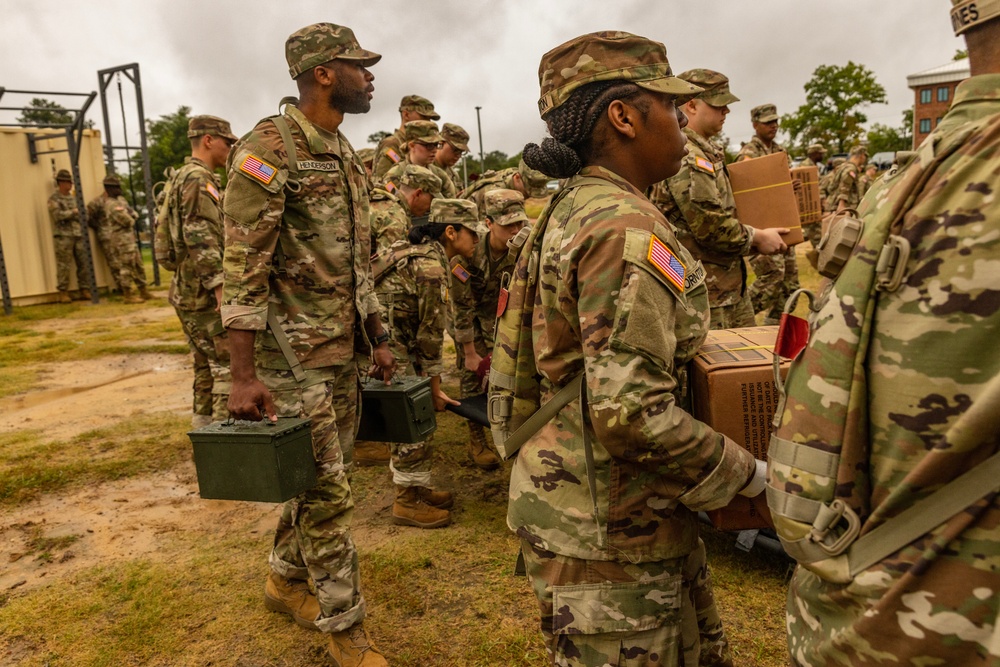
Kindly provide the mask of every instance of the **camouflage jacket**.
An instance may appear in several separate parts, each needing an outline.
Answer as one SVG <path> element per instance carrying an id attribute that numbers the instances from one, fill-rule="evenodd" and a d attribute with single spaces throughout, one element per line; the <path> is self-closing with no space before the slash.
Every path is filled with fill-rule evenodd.
<path id="1" fill-rule="evenodd" d="M 732 189 L 725 167 L 723 151 L 710 141 L 685 127 L 688 153 L 679 172 L 673 177 L 654 186 L 650 197 L 671 223 L 678 239 L 695 259 L 700 260 L 704 265 L 710 303 L 713 308 L 732 305 L 739 302 L 745 287 L 745 267 L 742 258 L 750 252 L 752 240 L 752 230 L 738 221 Z"/>
<path id="2" fill-rule="evenodd" d="M 172 279 L 168 297 L 171 304 L 182 311 L 214 310 L 216 306 L 214 289 L 223 283 L 222 253 L 223 249 L 223 227 L 220 201 L 221 197 L 219 182 L 216 176 L 203 161 L 189 156 L 182 167 L 174 174 L 172 219 L 159 221 L 161 225 L 167 225 L 176 255 L 177 267 Z"/>
<path id="3" fill-rule="evenodd" d="M 787 152 L 785 148 L 777 142 L 772 142 L 769 149 L 757 135 L 754 135 L 747 143 L 742 146 L 737 156 L 736 161 L 758 158 L 780 152 Z"/>
<path id="4" fill-rule="evenodd" d="M 475 202 L 482 218 L 485 211 L 485 194 L 491 190 L 499 188 L 513 189 L 513 176 L 519 172 L 515 166 L 499 171 L 487 171 L 482 176 L 459 193 L 458 197 Z"/>
<path id="5" fill-rule="evenodd" d="M 820 304 L 809 345 L 796 362 L 805 373 L 787 398 L 782 429 L 819 436 L 845 424 L 858 443 L 857 451 L 845 451 L 834 483 L 858 500 L 864 534 L 896 516 L 997 451 L 1000 437 L 996 432 L 965 439 L 952 429 L 961 415 L 975 407 L 988 381 L 1000 374 L 1000 200 L 996 197 L 1000 135 L 1000 74 L 975 76 L 958 85 L 952 107 L 927 139 L 914 162 L 876 182 L 859 209 L 866 228 L 850 262 Z M 1000 498 L 994 492 L 843 585 L 827 582 L 800 566 L 791 581 L 787 613 L 790 651 L 796 665 L 814 667 L 871 664 L 916 665 L 1000 664 L 997 634 L 1000 605 Z M 900 235 L 912 244 L 900 289 L 878 293 L 865 365 L 855 374 L 868 382 L 859 404 L 847 405 L 843 395 L 825 381 L 830 371 L 817 364 L 855 348 L 862 315 L 843 294 L 863 287 L 852 283 L 851 262 L 874 263 L 882 246 L 871 247 L 872 230 L 904 213 Z M 907 201 L 904 186 L 919 168 L 929 173 Z M 792 482 L 798 487 L 830 484 L 830 478 L 800 476 Z M 945 156 L 932 171 L 927 158 L 935 153 Z M 772 465 L 768 477 L 780 480 L 781 470 Z"/>
<path id="6" fill-rule="evenodd" d="M 82 237 L 79 212 L 75 195 L 71 194 L 63 195 L 57 191 L 49 197 L 47 204 L 48 211 L 53 225 L 53 236 Z"/>
<path id="7" fill-rule="evenodd" d="M 516 258 L 506 251 L 496 261 L 492 257 L 492 251 L 489 247 L 489 234 L 476 244 L 474 256 L 468 260 L 460 256 L 454 257 L 451 262 L 453 305 L 456 345 L 481 340 L 492 351 L 501 279 L 504 273 L 512 272 Z"/>
<path id="8" fill-rule="evenodd" d="M 821 163 L 815 163 L 811 158 L 807 157 L 799 164 L 799 167 L 816 167 L 819 175 L 822 176 L 825 171 L 825 164 Z"/>
<path id="9" fill-rule="evenodd" d="M 384 181 L 386 172 L 393 166 L 403 161 L 406 156 L 403 147 L 405 145 L 404 136 L 400 129 L 396 129 L 392 134 L 381 140 L 376 148 L 372 171 L 372 180 L 376 185 Z"/>
<path id="10" fill-rule="evenodd" d="M 104 207 L 108 198 L 107 193 L 103 192 L 88 202 L 86 206 L 88 226 L 95 230 L 99 237 L 109 237 L 110 231 L 107 222 L 104 218 Z"/>
<path id="11" fill-rule="evenodd" d="M 452 169 L 445 169 L 433 162 L 427 167 L 442 180 L 442 194 L 443 198 L 457 198 L 458 192 L 454 177 L 454 173 Z"/>
<path id="12" fill-rule="evenodd" d="M 430 375 L 439 375 L 443 372 L 442 351 L 449 297 L 449 283 L 448 264 L 443 247 L 435 240 L 414 247 L 414 253 L 396 263 L 381 276 L 375 287 L 381 306 L 382 320 L 396 344 L 406 349 L 417 370 Z M 389 247 L 388 252 L 398 252 L 411 246 L 407 241 L 400 241 Z"/>
<path id="13" fill-rule="evenodd" d="M 356 334 L 364 338 L 363 320 L 379 308 L 371 283 L 369 212 L 366 170 L 343 133 L 332 134 L 314 125 L 295 107 L 289 104 L 284 115 L 295 144 L 298 173 L 296 187 L 286 187 L 290 178 L 286 149 L 274 121 L 264 119 L 232 149 L 230 156 L 228 183 L 223 201 L 225 229 L 223 323 L 228 328 L 265 331 L 268 306 L 275 308 L 276 316 L 304 369 L 326 368 L 353 360 Z M 271 332 L 257 336 L 256 364 L 261 367 L 280 369 L 289 368 Z"/>
<path id="14" fill-rule="evenodd" d="M 836 211 L 839 202 L 844 201 L 847 208 L 857 208 L 863 195 L 861 177 L 861 169 L 852 162 L 848 160 L 833 171 L 826 185 L 825 198 L 826 211 Z"/>
<path id="15" fill-rule="evenodd" d="M 116 197 L 105 197 L 100 219 L 105 222 L 115 236 L 128 235 L 134 241 L 135 225 L 138 215 L 128 203 L 124 196 L 120 195 Z"/>
<path id="16" fill-rule="evenodd" d="M 378 185 L 371 192 L 371 219 L 370 223 L 371 243 L 371 250 L 373 255 L 382 252 L 398 241 L 405 241 L 411 226 L 411 218 L 406 201 Z"/>
<path id="17" fill-rule="evenodd" d="M 580 373 L 586 373 L 587 419 L 582 424 L 579 398 L 571 402 L 521 447 L 511 474 L 508 525 L 523 538 L 541 548 L 574 558 L 628 562 L 659 561 L 683 556 L 695 549 L 698 541 L 697 511 L 725 505 L 747 482 L 755 467 L 751 454 L 678 407 L 684 363 L 694 357 L 709 327 L 708 300 L 700 265 L 677 240 L 661 213 L 631 183 L 600 167 L 587 167 L 566 183 L 567 190 L 583 177 L 599 178 L 604 184 L 584 184 L 560 199 L 552 211 L 542 241 L 538 297 L 532 315 L 534 359 L 542 379 L 542 403 Z M 581 428 L 592 430 L 598 515 L 594 517 Z"/>

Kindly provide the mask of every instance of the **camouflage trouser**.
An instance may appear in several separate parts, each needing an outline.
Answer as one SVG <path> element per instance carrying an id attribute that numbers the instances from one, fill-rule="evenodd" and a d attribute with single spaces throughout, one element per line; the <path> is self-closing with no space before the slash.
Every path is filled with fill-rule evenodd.
<path id="1" fill-rule="evenodd" d="M 714 307 L 710 308 L 710 329 L 727 329 L 747 327 L 752 327 L 756 325 L 753 308 L 750 300 L 748 291 L 744 291 L 740 301 L 731 305 Z"/>
<path id="2" fill-rule="evenodd" d="M 527 540 L 521 540 L 527 572 L 540 604 L 542 633 L 552 664 L 558 667 L 661 667 L 732 666 L 732 659 L 713 596 L 703 542 L 687 557 L 663 561 L 632 564 L 609 561 L 591 561 L 562 556 L 533 547 Z"/>
<path id="3" fill-rule="evenodd" d="M 68 236 L 54 236 L 54 245 L 57 268 L 57 289 L 62 292 L 69 290 L 71 274 L 71 267 L 75 264 L 78 285 L 78 289 L 89 289 L 89 279 L 87 270 L 88 262 L 83 243 L 82 237 Z"/>
<path id="4" fill-rule="evenodd" d="M 147 291 L 147 279 L 141 253 L 132 240 L 136 251 L 131 254 L 131 263 L 130 268 L 133 281 L 141 292 Z"/>
<path id="5" fill-rule="evenodd" d="M 431 446 L 429 440 L 415 443 L 389 443 L 390 451 L 390 467 L 395 485 L 406 487 L 416 486 L 431 487 Z M 394 334 L 389 343 L 398 365 L 398 373 L 405 376 L 415 376 L 417 372 L 413 358 L 408 348 L 407 341 Z"/>
<path id="6" fill-rule="evenodd" d="M 811 245 L 811 247 L 806 254 L 808 261 L 812 264 L 813 268 L 817 268 L 818 248 L 822 233 L 822 225 L 820 221 L 815 223 L 803 224 L 802 230 L 805 237 Z"/>
<path id="7" fill-rule="evenodd" d="M 199 311 L 186 311 L 175 308 L 194 359 L 193 412 L 197 415 L 210 415 L 215 422 L 228 418 L 227 400 L 231 389 L 231 377 L 229 367 L 228 339 L 219 314 L 215 310 Z"/>
<path id="8" fill-rule="evenodd" d="M 135 267 L 137 263 L 141 268 L 141 259 L 139 255 L 134 236 L 131 232 L 118 231 L 112 238 L 112 250 L 111 254 L 114 258 L 113 267 L 116 271 L 116 279 L 119 287 L 124 295 L 132 294 L 145 287 L 144 271 L 141 284 L 139 281 Z"/>
<path id="9" fill-rule="evenodd" d="M 753 258 L 750 263 L 756 278 L 748 290 L 755 314 L 765 312 L 765 324 L 778 324 L 785 302 L 792 292 L 799 288 L 798 270 L 796 260 L 795 246 L 791 246 L 786 252 L 768 256 L 759 255 Z"/>
<path id="10" fill-rule="evenodd" d="M 342 366 L 306 372 L 306 381 L 300 384 L 295 381 L 290 371 L 258 369 L 258 377 L 271 391 L 278 415 L 310 418 L 313 450 L 317 466 L 317 485 L 283 505 L 269 561 L 274 572 L 288 579 L 312 581 L 322 614 L 315 624 L 325 633 L 339 632 L 364 619 L 366 604 L 361 592 L 357 552 L 350 533 L 354 504 L 345 462 L 350 461 L 357 427 L 358 379 L 356 365 L 352 362 Z"/>
<path id="11" fill-rule="evenodd" d="M 116 289 L 120 289 L 119 280 L 119 274 L 120 270 L 118 260 L 115 251 L 112 232 L 105 227 L 101 227 L 97 232 L 97 237 L 101 250 L 110 269 L 111 283 L 111 288 Z"/>

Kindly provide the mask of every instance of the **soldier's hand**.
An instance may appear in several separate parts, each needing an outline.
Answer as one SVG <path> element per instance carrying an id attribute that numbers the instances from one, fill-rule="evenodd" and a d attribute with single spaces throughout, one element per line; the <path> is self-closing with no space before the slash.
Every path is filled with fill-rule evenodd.
<path id="1" fill-rule="evenodd" d="M 755 231 L 752 244 L 758 253 L 764 255 L 771 255 L 783 252 L 788 248 L 783 240 L 781 234 L 790 232 L 787 228 L 774 228 L 772 229 L 759 229 Z"/>
<path id="2" fill-rule="evenodd" d="M 214 288 L 214 293 L 216 301 L 215 311 L 220 312 L 221 305 L 223 296 L 223 285 L 220 284 Z"/>
<path id="3" fill-rule="evenodd" d="M 450 398 L 443 390 L 438 389 L 432 396 L 435 410 L 440 412 L 446 410 L 448 405 L 460 405 L 460 402 Z"/>
<path id="4" fill-rule="evenodd" d="M 232 387 L 228 402 L 228 407 L 231 417 L 238 420 L 261 421 L 265 416 L 272 422 L 277 422 L 277 416 L 272 396 L 264 384 L 255 377 L 248 380 L 240 381 L 233 379 Z"/>
<path id="5" fill-rule="evenodd" d="M 479 370 L 479 367 L 482 362 L 482 357 L 476 352 L 474 351 L 470 354 L 465 352 L 464 361 L 464 367 L 468 370 L 475 373 Z"/>
<path id="6" fill-rule="evenodd" d="M 387 385 L 391 384 L 393 376 L 397 367 L 396 360 L 387 343 L 384 343 L 374 348 L 373 353 L 373 360 L 375 365 L 381 372 L 381 378 Z"/>

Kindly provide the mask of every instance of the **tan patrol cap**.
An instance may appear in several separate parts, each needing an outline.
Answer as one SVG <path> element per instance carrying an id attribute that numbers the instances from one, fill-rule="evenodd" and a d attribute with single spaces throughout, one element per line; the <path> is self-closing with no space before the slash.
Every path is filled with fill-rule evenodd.
<path id="1" fill-rule="evenodd" d="M 404 125 L 403 132 L 405 142 L 415 141 L 427 144 L 435 144 L 440 143 L 443 139 L 435 122 L 427 120 L 421 120 L 408 122 Z"/>
<path id="2" fill-rule="evenodd" d="M 714 107 L 721 107 L 741 101 L 730 90 L 728 77 L 723 74 L 713 70 L 701 68 L 684 71 L 677 77 L 701 88 L 703 92 L 699 93 L 695 98 L 703 101 L 707 104 Z"/>
<path id="3" fill-rule="evenodd" d="M 524 209 L 524 197 L 520 192 L 509 189 L 495 189 L 487 192 L 484 198 L 485 215 L 498 225 L 505 226 L 519 222 L 528 223 L 529 221 Z"/>
<path id="4" fill-rule="evenodd" d="M 868 151 L 867 146 L 861 144 L 852 146 L 850 150 L 849 155 L 851 157 L 858 155 L 868 155 Z"/>
<path id="5" fill-rule="evenodd" d="M 59 169 L 55 177 L 55 182 L 63 181 L 72 182 L 73 180 L 72 176 L 67 169 Z"/>
<path id="6" fill-rule="evenodd" d="M 428 168 L 412 164 L 406 164 L 399 175 L 393 179 L 397 185 L 402 185 L 416 189 L 420 189 L 430 194 L 434 198 L 438 198 L 442 196 L 442 180 Z"/>
<path id="7" fill-rule="evenodd" d="M 447 199 L 439 198 L 433 200 L 431 204 L 428 222 L 433 223 L 459 225 L 466 227 L 478 235 L 483 235 L 487 233 L 485 226 L 479 221 L 479 212 L 474 202 L 462 199 Z"/>
<path id="8" fill-rule="evenodd" d="M 444 123 L 441 132 L 443 139 L 456 148 L 464 152 L 469 151 L 468 142 L 470 138 L 470 134 L 460 126 L 450 123 Z"/>
<path id="9" fill-rule="evenodd" d="M 363 67 L 370 67 L 381 59 L 381 55 L 361 48 L 353 32 L 350 28 L 329 23 L 316 23 L 298 30 L 288 37 L 285 44 L 285 53 L 290 75 L 294 79 L 304 72 L 324 63 L 337 59 L 359 62 Z"/>
<path id="10" fill-rule="evenodd" d="M 418 113 L 426 118 L 436 121 L 440 119 L 440 115 L 436 113 L 433 103 L 426 98 L 416 95 L 407 95 L 402 98 L 400 105 L 399 111 L 412 111 Z"/>
<path id="11" fill-rule="evenodd" d="M 550 177 L 543 173 L 527 166 L 522 158 L 518 165 L 518 172 L 528 196 L 534 198 L 546 197 L 547 193 L 546 187 Z"/>
<path id="12" fill-rule="evenodd" d="M 373 161 L 375 153 L 375 149 L 366 147 L 356 150 L 355 152 L 359 159 L 370 166 Z"/>
<path id="13" fill-rule="evenodd" d="M 819 152 L 825 154 L 827 151 L 823 145 L 818 143 L 813 144 L 809 145 L 806 151 L 808 155 L 809 154 L 815 152 Z"/>
<path id="14" fill-rule="evenodd" d="M 764 104 L 754 107 L 751 111 L 751 122 L 768 123 L 780 119 L 774 104 Z"/>
<path id="15" fill-rule="evenodd" d="M 209 115 L 199 115 L 189 118 L 187 137 L 192 138 L 204 135 L 218 136 L 235 142 L 239 139 L 232 132 L 229 122 L 221 118 Z"/>
<path id="16" fill-rule="evenodd" d="M 577 88 L 592 82 L 621 80 L 633 82 L 643 88 L 655 92 L 689 96 L 701 92 L 701 88 L 673 76 L 668 60 L 665 47 L 662 43 L 621 31 L 604 31 L 583 35 L 558 46 L 543 55 L 539 67 L 540 98 L 538 104 L 540 115 L 543 119 L 554 109 L 565 103 Z"/>
<path id="17" fill-rule="evenodd" d="M 119 186 L 121 185 L 118 175 L 111 174 L 106 176 L 103 180 L 103 185 Z"/>

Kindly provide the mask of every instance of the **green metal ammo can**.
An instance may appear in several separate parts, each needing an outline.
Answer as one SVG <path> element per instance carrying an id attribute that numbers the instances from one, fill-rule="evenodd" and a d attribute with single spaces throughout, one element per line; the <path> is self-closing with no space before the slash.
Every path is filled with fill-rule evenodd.
<path id="1" fill-rule="evenodd" d="M 408 376 L 394 379 L 392 385 L 385 385 L 381 380 L 363 379 L 361 424 L 357 439 L 380 442 L 413 443 L 424 441 L 436 428 L 436 420 L 432 398 L 429 378 Z"/>
<path id="2" fill-rule="evenodd" d="M 277 423 L 264 420 L 259 422 L 239 421 L 217 422 L 188 433 L 192 442 L 200 495 L 204 499 L 218 499 L 281 503 L 313 487 L 316 482 L 316 466 L 313 454 L 309 419 L 279 417 Z"/>

